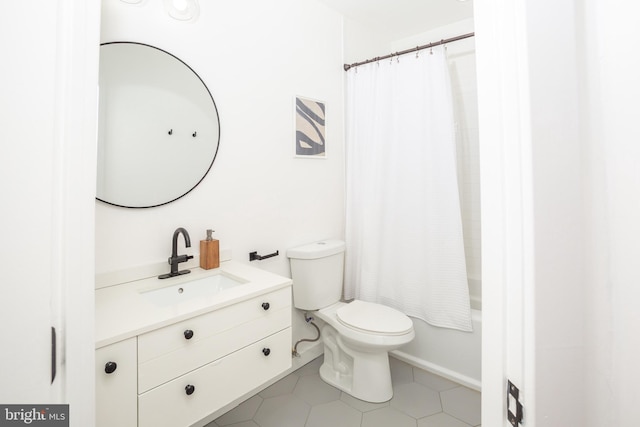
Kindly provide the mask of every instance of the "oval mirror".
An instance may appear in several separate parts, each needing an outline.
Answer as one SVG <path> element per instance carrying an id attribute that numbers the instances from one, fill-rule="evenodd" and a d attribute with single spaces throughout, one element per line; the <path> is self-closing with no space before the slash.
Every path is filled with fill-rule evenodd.
<path id="1" fill-rule="evenodd" d="M 145 44 L 129 42 L 115 42 L 101 44 L 99 80 L 100 87 L 98 155 L 96 196 L 98 200 L 117 206 L 136 208 L 154 207 L 174 201 L 193 190 L 203 179 L 211 168 L 217 154 L 220 133 L 219 118 L 213 98 L 203 81 L 187 64 L 168 52 Z"/>

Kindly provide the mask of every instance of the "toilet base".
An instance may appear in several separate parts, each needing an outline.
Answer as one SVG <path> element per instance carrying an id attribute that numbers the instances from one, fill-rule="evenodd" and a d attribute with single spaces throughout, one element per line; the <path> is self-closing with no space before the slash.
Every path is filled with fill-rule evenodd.
<path id="1" fill-rule="evenodd" d="M 320 377 L 329 384 L 360 400 L 375 403 L 386 402 L 392 398 L 393 393 L 388 355 L 388 351 L 375 352 L 371 353 L 359 351 L 347 346 L 342 338 L 332 326 L 326 324 L 322 330 L 324 342 L 324 362 L 319 371 Z"/>

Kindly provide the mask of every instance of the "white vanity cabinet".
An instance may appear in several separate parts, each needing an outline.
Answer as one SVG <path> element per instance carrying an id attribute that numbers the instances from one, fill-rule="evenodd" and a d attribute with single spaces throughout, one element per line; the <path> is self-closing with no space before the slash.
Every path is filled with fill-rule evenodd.
<path id="1" fill-rule="evenodd" d="M 138 361 L 139 427 L 171 427 L 188 426 L 226 405 L 289 368 L 291 363 L 291 301 L 290 288 L 285 288 L 172 325 L 138 336 Z"/>
<path id="2" fill-rule="evenodd" d="M 136 353 L 137 349 L 136 338 L 134 337 L 96 350 L 95 360 L 96 366 L 96 427 L 135 427 L 137 423 L 137 358 Z"/>
<path id="3" fill-rule="evenodd" d="M 278 375 L 291 366 L 291 334 L 288 328 L 225 357 L 221 358 L 149 391 L 139 396 L 139 427 L 174 427 L 189 426 Z"/>
<path id="4" fill-rule="evenodd" d="M 96 351 L 97 377 L 97 426 L 102 427 L 188 427 L 263 385 L 291 367 L 291 287 L 281 287 L 246 299 L 240 299 L 207 312 L 172 323 L 167 321 L 159 322 L 163 327 L 151 328 L 123 341 L 100 348 Z M 117 363 L 117 370 L 109 375 L 104 371 L 111 369 L 110 361 Z"/>
<path id="5" fill-rule="evenodd" d="M 291 326 L 291 303 L 290 287 L 263 295 L 190 319 L 138 336 L 138 390 L 141 394 L 168 381 L 287 328 Z"/>

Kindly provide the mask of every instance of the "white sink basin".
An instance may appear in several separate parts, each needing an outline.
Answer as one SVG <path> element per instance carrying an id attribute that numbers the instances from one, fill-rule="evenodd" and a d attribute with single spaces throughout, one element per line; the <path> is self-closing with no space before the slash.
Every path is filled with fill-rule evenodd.
<path id="1" fill-rule="evenodd" d="M 172 305 L 196 298 L 204 298 L 215 295 L 224 290 L 243 284 L 248 282 L 239 279 L 230 277 L 222 273 L 217 274 L 160 288 L 141 292 L 142 297 L 148 301 L 158 305 L 165 306 Z"/>

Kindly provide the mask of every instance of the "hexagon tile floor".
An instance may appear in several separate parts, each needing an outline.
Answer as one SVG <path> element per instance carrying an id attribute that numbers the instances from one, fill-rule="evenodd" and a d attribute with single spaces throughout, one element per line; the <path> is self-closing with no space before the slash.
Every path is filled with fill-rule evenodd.
<path id="1" fill-rule="evenodd" d="M 322 361 L 321 356 L 219 417 L 205 427 L 400 427 L 475 427 L 480 425 L 480 393 L 409 365 L 394 358 L 390 358 L 394 396 L 389 402 L 374 404 L 358 400 L 323 382 L 317 373 Z"/>

